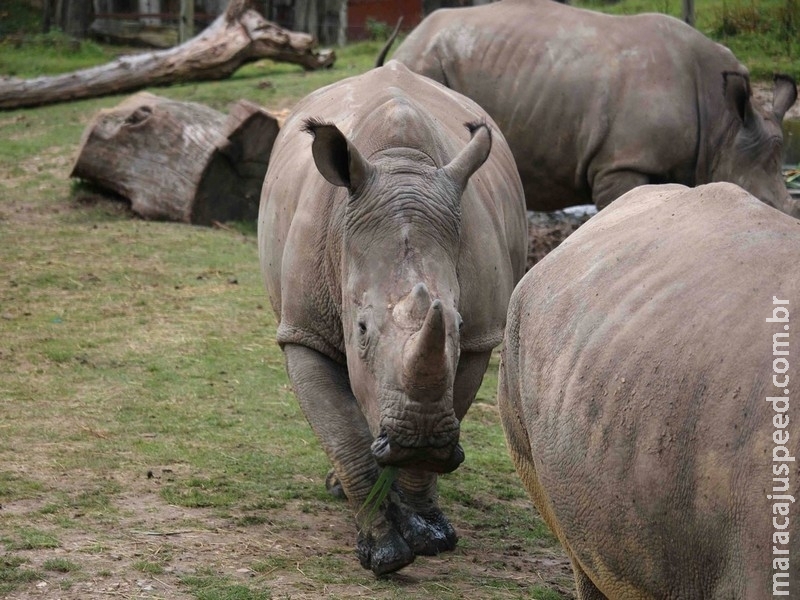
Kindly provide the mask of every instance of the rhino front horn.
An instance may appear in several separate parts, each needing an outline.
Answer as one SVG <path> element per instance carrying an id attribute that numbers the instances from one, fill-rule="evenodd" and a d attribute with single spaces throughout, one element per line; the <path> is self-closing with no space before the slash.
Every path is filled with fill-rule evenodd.
<path id="1" fill-rule="evenodd" d="M 437 299 L 431 303 L 422 326 L 419 331 L 412 335 L 407 341 L 403 355 L 403 376 L 405 385 L 410 396 L 429 395 L 440 395 L 446 386 L 447 373 L 446 358 L 446 328 L 442 303 Z"/>

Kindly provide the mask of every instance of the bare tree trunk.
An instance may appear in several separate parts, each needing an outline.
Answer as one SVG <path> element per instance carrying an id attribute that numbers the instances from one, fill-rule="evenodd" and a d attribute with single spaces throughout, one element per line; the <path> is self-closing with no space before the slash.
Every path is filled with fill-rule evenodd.
<path id="1" fill-rule="evenodd" d="M 310 33 L 307 28 L 308 26 L 308 17 L 310 9 L 310 4 L 317 0 L 294 0 L 294 17 L 293 30 Z"/>
<path id="2" fill-rule="evenodd" d="M 52 4 L 51 0 L 43 0 L 42 7 L 43 23 L 43 27 L 42 31 L 46 34 L 50 32 L 51 27 L 52 23 Z"/>
<path id="3" fill-rule="evenodd" d="M 180 9 L 181 11 L 179 25 L 179 39 L 180 43 L 183 43 L 194 37 L 194 0 L 181 0 Z"/>
<path id="4" fill-rule="evenodd" d="M 86 128 L 71 176 L 82 179 L 129 199 L 134 212 L 147 219 L 176 221 L 206 225 L 233 220 L 254 220 L 257 216 L 260 193 L 273 142 L 279 130 L 278 118 L 252 103 L 243 100 L 233 105 L 230 114 L 226 115 L 201 104 L 180 102 L 142 92 L 128 98 L 115 108 L 100 111 Z"/>
<path id="5" fill-rule="evenodd" d="M 695 26 L 695 0 L 682 0 L 682 20 L 686 23 L 693 27 Z"/>
<path id="6" fill-rule="evenodd" d="M 339 47 L 343 47 L 347 42 L 347 36 L 348 14 L 347 12 L 348 4 L 347 0 L 340 0 L 339 7 L 339 24 L 337 39 L 337 43 Z"/>
<path id="7" fill-rule="evenodd" d="M 263 58 L 296 63 L 307 69 L 313 69 L 330 66 L 336 58 L 331 50 L 317 51 L 315 39 L 307 34 L 285 30 L 266 20 L 257 12 L 249 8 L 249 0 L 232 0 L 226 11 L 198 36 L 177 47 L 162 51 L 125 56 L 104 65 L 62 75 L 25 80 L 5 77 L 0 78 L 0 109 L 17 108 L 106 95 L 182 81 L 215 80 L 227 78 L 244 63 Z"/>

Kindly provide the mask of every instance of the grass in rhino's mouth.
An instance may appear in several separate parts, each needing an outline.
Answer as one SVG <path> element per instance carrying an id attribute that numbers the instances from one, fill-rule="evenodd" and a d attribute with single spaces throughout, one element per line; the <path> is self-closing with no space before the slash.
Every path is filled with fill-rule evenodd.
<path id="1" fill-rule="evenodd" d="M 392 485 L 397 478 L 399 471 L 399 467 L 393 466 L 384 466 L 378 478 L 372 487 L 367 497 L 359 510 L 359 514 L 365 514 L 365 526 L 368 526 L 374 519 L 380 506 L 388 496 Z"/>

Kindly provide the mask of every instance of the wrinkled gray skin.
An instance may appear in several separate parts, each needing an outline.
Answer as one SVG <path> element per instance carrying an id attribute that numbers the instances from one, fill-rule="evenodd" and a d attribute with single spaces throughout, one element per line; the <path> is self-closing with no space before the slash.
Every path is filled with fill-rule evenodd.
<path id="1" fill-rule="evenodd" d="M 800 496 L 800 474 L 794 461 L 773 461 L 776 431 L 789 434 L 788 456 L 800 457 L 800 399 L 793 393 L 784 423 L 766 397 L 787 397 L 782 390 L 800 383 L 800 362 L 790 353 L 788 379 L 773 372 L 775 334 L 784 334 L 784 324 L 765 322 L 774 315 L 773 296 L 786 302 L 794 323 L 800 300 L 797 260 L 800 255 L 800 223 L 760 202 L 733 184 L 715 183 L 691 189 L 676 185 L 646 186 L 626 194 L 599 213 L 526 274 L 511 298 L 499 379 L 498 402 L 510 452 L 532 500 L 571 558 L 580 600 L 631 599 L 767 600 L 772 594 L 773 545 L 790 552 L 791 590 L 800 590 L 800 522 L 797 504 L 787 500 L 776 510 L 767 494 Z M 773 515 L 790 541 L 773 538 Z M 791 514 L 787 523 L 778 513 L 788 508 Z"/>
<path id="2" fill-rule="evenodd" d="M 691 186 L 717 181 L 735 182 L 766 203 L 799 218 L 800 205 L 789 196 L 781 175 L 782 147 L 781 120 L 798 95 L 793 80 L 783 76 L 776 79 L 773 111 L 763 115 L 753 104 L 747 71 L 728 50 L 679 20 L 663 15 L 611 16 L 546 0 L 506 0 L 477 7 L 438 10 L 426 18 L 404 41 L 392 57 L 476 101 L 495 119 L 515 155 L 529 209 L 546 211 L 594 202 L 600 209 L 625 192 L 644 184 L 673 182 Z"/>
<path id="3" fill-rule="evenodd" d="M 466 98 L 391 61 L 386 66 L 316 91 L 297 105 L 275 141 L 262 194 L 259 221 L 259 254 L 270 300 L 280 321 L 277 336 L 285 354 L 287 370 L 300 405 L 330 459 L 344 491 L 356 513 L 358 529 L 357 553 L 363 566 L 380 575 L 408 565 L 417 556 L 454 549 L 457 535 L 437 505 L 437 473 L 453 471 L 465 457 L 459 442 L 460 422 L 475 396 L 493 348 L 502 340 L 508 298 L 525 269 L 526 241 L 523 192 L 509 148 L 482 109 Z M 383 466 L 401 467 L 391 495 L 372 521 L 361 507 Z"/>

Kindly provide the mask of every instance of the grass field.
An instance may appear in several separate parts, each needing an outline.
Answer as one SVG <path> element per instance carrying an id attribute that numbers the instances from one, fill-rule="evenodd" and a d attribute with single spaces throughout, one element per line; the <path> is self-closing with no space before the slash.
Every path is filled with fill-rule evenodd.
<path id="1" fill-rule="evenodd" d="M 270 598 L 461 598 L 480 590 L 483 598 L 569 598 L 571 575 L 553 539 L 531 509 L 508 459 L 494 403 L 496 361 L 463 428 L 468 463 L 442 481 L 442 503 L 462 538 L 456 553 L 418 561 L 398 575 L 379 580 L 360 567 L 354 553 L 355 530 L 350 510 L 323 490 L 328 464 L 289 390 L 281 353 L 274 341 L 275 323 L 260 277 L 253 224 L 232 223 L 217 229 L 135 220 L 126 205 L 71 183 L 68 177 L 82 131 L 97 110 L 117 104 L 122 96 L 0 113 L 0 340 L 0 597 L 20 599 L 121 597 L 229 599 Z M 247 98 L 277 110 L 330 81 L 368 69 L 379 47 L 369 43 L 341 49 L 335 69 L 315 74 L 265 61 L 242 68 L 229 82 L 179 85 L 152 91 L 172 98 L 202 102 L 222 110 L 234 99 Z M 18 59 L 4 48 L 0 65 Z"/>
<path id="2" fill-rule="evenodd" d="M 327 462 L 289 390 L 281 353 L 274 342 L 275 322 L 260 277 L 253 223 L 231 223 L 217 229 L 136 220 L 125 204 L 70 182 L 69 174 L 83 129 L 98 110 L 118 104 L 123 95 L 34 109 L 0 112 L 0 582 L 0 598 L 146 598 L 224 600 L 280 598 L 534 598 L 549 600 L 572 597 L 571 574 L 565 558 L 529 504 L 508 459 L 495 405 L 496 359 L 464 424 L 463 441 L 468 461 L 441 481 L 442 505 L 462 538 L 455 553 L 420 559 L 399 574 L 379 580 L 360 568 L 354 553 L 355 530 L 349 509 L 323 491 Z M 339 49 L 335 68 L 309 74 L 294 66 L 262 61 L 241 68 L 230 81 L 179 85 L 150 91 L 172 98 L 204 103 L 220 110 L 243 97 L 276 111 L 287 108 L 311 90 L 370 68 L 380 44 L 362 43 Z M 0 73 L 27 76 L 60 72 L 104 62 L 121 50 L 85 42 L 78 48 L 35 37 L 19 48 L 0 40 Z M 783 41 L 778 31 L 741 44 L 757 50 L 747 62 L 757 76 L 767 76 L 776 64 L 799 77 L 796 41 Z M 720 7 L 698 2 L 699 25 L 713 33 Z M 752 7 L 778 7 L 778 3 L 727 3 L 726 13 L 743 14 Z M 614 10 L 637 10 L 632 0 L 615 5 Z M 728 28 L 723 32 L 731 46 L 740 41 Z"/>

